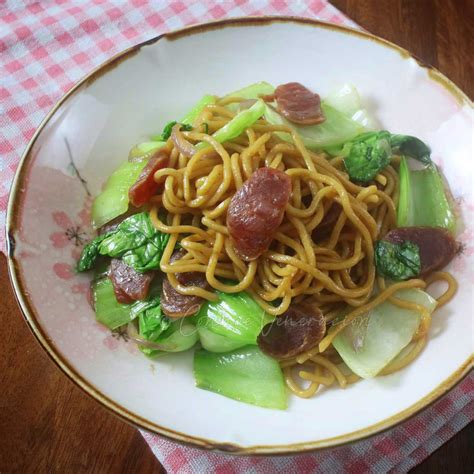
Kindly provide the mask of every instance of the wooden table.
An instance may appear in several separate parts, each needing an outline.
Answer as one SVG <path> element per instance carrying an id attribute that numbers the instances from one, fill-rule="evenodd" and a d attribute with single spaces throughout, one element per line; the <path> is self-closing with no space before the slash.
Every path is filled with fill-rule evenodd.
<path id="1" fill-rule="evenodd" d="M 88 397 L 54 366 L 31 335 L 18 309 L 8 281 L 5 258 L 0 255 L 0 284 L 1 292 L 0 315 L 0 472 L 163 472 L 162 468 L 149 449 L 137 430 L 116 418 Z M 474 18 L 473 0 L 333 0 L 332 3 L 370 32 L 392 41 L 410 50 L 423 60 L 435 66 L 461 87 L 470 97 L 474 96 L 472 49 Z M 415 469 L 416 473 L 473 472 L 474 464 L 472 445 L 468 441 L 474 439 L 474 430 L 472 426 L 464 429 Z"/>

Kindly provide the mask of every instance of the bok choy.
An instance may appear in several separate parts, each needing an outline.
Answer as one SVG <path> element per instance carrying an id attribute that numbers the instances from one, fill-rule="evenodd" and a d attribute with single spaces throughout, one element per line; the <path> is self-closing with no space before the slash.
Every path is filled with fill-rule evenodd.
<path id="1" fill-rule="evenodd" d="M 332 107 L 361 125 L 367 130 L 372 130 L 378 128 L 375 118 L 371 115 L 369 111 L 362 106 L 362 102 L 359 94 L 355 86 L 349 83 L 346 83 L 332 90 L 324 99 L 324 103 Z"/>
<path id="2" fill-rule="evenodd" d="M 224 96 L 223 99 L 227 99 L 231 97 L 237 97 L 246 100 L 258 100 L 261 96 L 270 95 L 274 93 L 275 87 L 270 84 L 266 82 L 262 81 L 245 87 Z M 239 108 L 239 103 L 231 103 L 225 106 L 232 111 L 236 112 Z"/>
<path id="3" fill-rule="evenodd" d="M 212 136 L 217 142 L 222 143 L 236 138 L 244 132 L 249 127 L 255 123 L 265 112 L 265 105 L 263 101 L 259 99 L 258 101 L 249 108 L 240 112 L 225 125 L 213 134 Z M 195 146 L 197 150 L 210 146 L 206 143 L 202 142 Z"/>
<path id="4" fill-rule="evenodd" d="M 102 227 L 106 223 L 123 214 L 128 211 L 129 200 L 128 191 L 138 178 L 147 161 L 133 162 L 127 162 L 121 164 L 111 175 L 107 181 L 102 191 L 95 199 L 93 203 L 91 212 L 92 224 L 95 229 Z"/>
<path id="5" fill-rule="evenodd" d="M 399 199 L 397 211 L 397 223 L 398 227 L 417 226 L 444 227 L 454 234 L 456 227 L 456 220 L 455 215 L 448 197 L 448 192 L 445 187 L 442 177 L 436 166 L 432 164 L 421 170 L 410 170 L 406 159 L 402 158 L 400 163 L 399 180 Z"/>
<path id="6" fill-rule="evenodd" d="M 295 130 L 301 138 L 304 145 L 311 150 L 320 150 L 328 147 L 340 145 L 345 142 L 350 140 L 364 131 L 364 127 L 336 109 L 322 101 L 321 108 L 326 120 L 322 123 L 315 125 L 297 125 L 288 121 L 269 105 L 266 105 L 265 113 L 265 117 L 268 122 L 275 125 L 285 125 Z M 276 132 L 281 139 L 292 142 L 291 135 L 283 132 Z"/>
<path id="7" fill-rule="evenodd" d="M 344 144 L 338 155 L 344 157 L 344 164 L 351 179 L 360 182 L 365 183 L 370 181 L 391 162 L 392 155 L 396 152 L 408 156 L 425 164 L 430 164 L 431 162 L 429 147 L 416 137 L 404 135 L 394 135 L 384 130 L 380 131 L 368 132 L 359 135 L 352 140 Z"/>
<path id="8" fill-rule="evenodd" d="M 92 286 L 92 294 L 97 321 L 106 326 L 112 330 L 129 323 L 134 317 L 130 310 L 130 305 L 126 304 L 121 304 L 117 302 L 112 283 L 109 278 L 104 278 L 94 282 Z"/>
<path id="9" fill-rule="evenodd" d="M 173 321 L 168 318 L 162 313 L 160 305 L 160 297 L 155 288 L 149 298 L 129 304 L 121 304 L 117 302 L 111 280 L 106 277 L 94 282 L 92 292 L 97 321 L 113 330 L 138 319 L 138 335 L 139 340 L 147 341 L 159 346 L 159 350 L 151 348 L 137 341 L 142 352 L 151 357 L 163 352 L 179 352 L 187 350 L 194 346 L 199 338 L 195 325 L 185 320 Z"/>
<path id="10" fill-rule="evenodd" d="M 211 353 L 204 350 L 197 350 L 194 357 L 194 374 L 197 386 L 239 401 L 267 408 L 286 409 L 287 405 L 287 395 L 282 372 L 278 362 L 264 354 L 255 346 L 247 346 L 231 352 L 220 354 Z"/>
<path id="11" fill-rule="evenodd" d="M 203 348 L 210 352 L 227 352 L 244 346 L 247 343 L 240 342 L 221 335 L 214 332 L 204 327 L 198 327 L 197 329 L 199 336 L 200 341 Z"/>
<path id="12" fill-rule="evenodd" d="M 142 273 L 159 267 L 161 257 L 169 239 L 169 234 L 165 234 L 155 229 L 151 222 L 148 212 L 142 212 L 131 216 L 121 222 L 116 229 L 105 234 L 100 235 L 84 247 L 77 266 L 78 271 L 85 271 L 90 270 L 94 266 L 99 255 L 121 258 L 123 262 Z"/>
<path id="13" fill-rule="evenodd" d="M 169 321 L 161 312 L 159 295 L 150 296 L 148 299 L 128 304 L 122 304 L 117 302 L 113 287 L 112 281 L 106 276 L 95 281 L 92 286 L 92 293 L 96 317 L 98 321 L 111 329 L 115 329 L 128 323 L 136 318 L 140 320 L 140 326 L 143 331 L 142 335 L 145 337 L 156 335 L 169 327 Z"/>
<path id="14" fill-rule="evenodd" d="M 339 154 L 343 144 L 367 130 L 375 128 L 377 124 L 368 111 L 362 107 L 361 100 L 356 88 L 350 84 L 345 84 L 329 93 L 321 102 L 321 109 L 326 119 L 322 124 L 303 126 L 294 124 L 289 122 L 269 105 L 265 112 L 265 118 L 271 123 L 278 125 L 286 125 L 292 128 L 300 135 L 305 146 L 312 150 L 325 150 L 332 154 Z M 279 133 L 280 138 L 291 142 L 290 134 Z"/>
<path id="15" fill-rule="evenodd" d="M 150 158 L 153 154 L 165 145 L 167 143 L 164 141 L 146 141 L 148 142 L 143 142 L 135 146 L 130 150 L 129 155 L 129 161 L 133 162 L 138 161 L 146 160 Z"/>
<path id="16" fill-rule="evenodd" d="M 161 134 L 153 136 L 152 139 L 158 141 L 166 141 L 170 137 L 172 128 L 176 123 L 180 123 L 182 125 L 181 129 L 185 131 L 192 130 L 194 123 L 196 119 L 200 114 L 206 106 L 216 103 L 216 97 L 211 95 L 204 95 L 198 102 L 180 121 L 172 121 L 167 123 L 164 128 Z"/>
<path id="17" fill-rule="evenodd" d="M 275 318 L 266 313 L 252 298 L 248 293 L 244 292 L 233 294 L 224 293 L 218 291 L 217 294 L 219 298 L 217 301 L 210 301 L 205 303 L 197 315 L 192 318 L 196 320 L 197 328 L 203 328 L 213 333 L 226 338 L 235 343 L 243 344 L 256 344 L 257 337 L 263 327 Z"/>
<path id="18" fill-rule="evenodd" d="M 155 357 L 164 353 L 183 352 L 190 349 L 198 342 L 199 338 L 196 327 L 191 323 L 184 319 L 171 322 L 165 330 L 155 337 L 144 337 L 149 341 L 160 347 L 160 349 L 156 349 L 144 346 L 139 346 L 140 350 L 149 357 Z M 142 335 L 141 328 L 140 329 L 140 335 Z"/>
<path id="19" fill-rule="evenodd" d="M 420 324 L 420 314 L 416 311 L 399 307 L 386 301 L 368 313 L 356 319 L 335 337 L 333 345 L 349 368 L 362 378 L 374 377 L 396 357 L 411 341 Z M 435 309 L 437 301 L 428 294 L 418 289 L 398 290 L 395 294 L 397 298 L 424 306 L 430 313 Z"/>
<path id="20" fill-rule="evenodd" d="M 420 251 L 418 245 L 408 241 L 400 243 L 393 243 L 381 240 L 375 243 L 374 251 L 376 268 L 378 274 L 395 281 L 405 280 L 416 277 L 421 273 L 421 266 Z"/>

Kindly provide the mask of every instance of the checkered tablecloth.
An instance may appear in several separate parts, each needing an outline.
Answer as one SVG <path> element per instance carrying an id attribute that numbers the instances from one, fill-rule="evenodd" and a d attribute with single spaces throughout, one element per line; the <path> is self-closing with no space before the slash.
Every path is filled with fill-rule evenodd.
<path id="1" fill-rule="evenodd" d="M 10 186 L 22 152 L 42 119 L 53 105 L 75 82 L 111 56 L 128 47 L 164 32 L 190 24 L 229 17 L 255 15 L 293 15 L 320 19 L 353 27 L 357 26 L 324 0 L 305 1 L 275 0 L 192 1 L 102 0 L 44 0 L 40 1 L 0 0 L 0 251 L 5 251 L 4 221 Z M 165 468 L 171 473 L 296 472 L 384 472 L 388 471 L 405 472 L 420 462 L 474 418 L 474 378 L 472 374 L 459 385 L 429 408 L 410 420 L 386 433 L 361 442 L 317 453 L 283 457 L 237 457 L 185 447 L 155 435 L 143 433 L 144 438 Z"/>

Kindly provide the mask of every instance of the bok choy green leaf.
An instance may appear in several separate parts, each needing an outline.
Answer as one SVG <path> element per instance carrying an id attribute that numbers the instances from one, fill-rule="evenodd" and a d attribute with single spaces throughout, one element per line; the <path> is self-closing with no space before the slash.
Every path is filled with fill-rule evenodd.
<path id="1" fill-rule="evenodd" d="M 179 122 L 173 121 L 170 122 L 166 124 L 160 137 L 162 141 L 166 141 L 171 135 L 173 126 L 177 124 Z M 192 129 L 192 125 L 180 123 L 180 126 L 181 124 L 180 130 L 185 131 L 191 131 Z"/>
<path id="2" fill-rule="evenodd" d="M 161 350 L 152 349 L 139 345 L 140 350 L 148 356 L 154 356 L 164 352 L 178 352 L 187 350 L 195 345 L 199 338 L 196 326 L 186 320 L 172 321 L 162 313 L 160 305 L 160 296 L 154 291 L 147 300 L 137 301 L 131 304 L 121 304 L 117 302 L 111 280 L 107 277 L 93 282 L 93 298 L 97 320 L 112 330 L 125 325 L 138 318 L 138 334 L 143 340 L 158 344 Z"/>
<path id="3" fill-rule="evenodd" d="M 226 353 L 218 354 L 200 350 L 196 351 L 194 358 L 194 374 L 197 386 L 239 401 L 267 408 L 286 409 L 287 405 L 287 394 L 281 369 L 277 361 L 264 354 L 255 346 L 248 346 Z"/>
<path id="4" fill-rule="evenodd" d="M 159 294 L 150 295 L 148 299 L 141 301 L 136 301 L 130 304 L 122 304 L 117 302 L 113 287 L 112 281 L 107 277 L 103 277 L 93 282 L 92 287 L 92 293 L 95 311 L 97 320 L 106 326 L 112 329 L 122 326 L 137 318 L 139 319 L 143 337 L 156 337 L 170 326 L 170 322 L 161 312 Z"/>
<path id="5" fill-rule="evenodd" d="M 146 160 L 138 162 L 124 162 L 111 174 L 102 191 L 95 199 L 93 203 L 91 212 L 92 224 L 96 230 L 115 218 L 127 212 L 129 203 L 128 191 L 138 178 L 146 163 Z"/>
<path id="6" fill-rule="evenodd" d="M 360 182 L 365 183 L 370 181 L 391 162 L 392 155 L 396 152 L 408 156 L 425 164 L 431 163 L 430 152 L 429 147 L 416 137 L 401 135 L 394 135 L 385 130 L 374 132 L 367 132 L 359 135 L 347 143 L 340 149 L 338 154 L 344 157 L 344 164 L 351 179 Z"/>
<path id="7" fill-rule="evenodd" d="M 379 132 L 368 132 L 358 136 L 348 144 L 343 147 L 345 151 L 347 146 L 349 150 L 344 160 L 344 164 L 351 179 L 364 183 L 371 180 L 383 169 L 390 163 L 392 156 L 392 152 L 390 142 L 390 133 L 385 131 Z"/>
<path id="8" fill-rule="evenodd" d="M 395 135 L 391 134 L 391 146 L 393 150 L 397 150 L 400 155 L 407 156 L 419 161 L 424 164 L 431 164 L 431 151 L 429 147 L 422 141 L 416 137 L 404 135 Z"/>
<path id="9" fill-rule="evenodd" d="M 333 341 L 333 345 L 349 368 L 361 377 L 366 378 L 374 377 L 396 357 L 411 341 L 420 324 L 420 315 L 417 311 L 401 308 L 391 303 L 386 301 L 368 313 L 355 320 L 338 334 Z M 423 306 L 431 313 L 436 307 L 437 301 L 426 293 L 418 289 L 398 290 L 394 296 L 400 299 L 412 302 Z M 369 321 L 364 321 L 365 317 Z"/>
<path id="10" fill-rule="evenodd" d="M 138 317 L 138 321 L 139 335 L 145 339 L 152 341 L 156 340 L 171 326 L 171 321 L 162 313 L 160 303 L 160 295 L 156 295 L 144 301 L 137 301 L 131 305 L 131 313 L 133 317 Z"/>
<path id="11" fill-rule="evenodd" d="M 129 161 L 133 162 L 138 161 L 146 160 L 150 158 L 153 154 L 165 145 L 167 143 L 164 141 L 150 141 L 146 142 L 143 142 L 135 146 L 130 150 L 129 155 Z"/>
<path id="12" fill-rule="evenodd" d="M 120 223 L 115 230 L 99 236 L 85 246 L 77 266 L 78 271 L 85 271 L 90 269 L 94 266 L 99 255 L 104 255 L 112 257 L 120 258 L 128 265 L 132 267 L 137 271 L 142 273 L 159 267 L 161 257 L 169 239 L 169 234 L 165 234 L 156 230 L 152 224 L 148 212 L 143 212 L 129 217 Z"/>
<path id="13" fill-rule="evenodd" d="M 223 99 L 233 97 L 237 97 L 241 98 L 245 100 L 258 100 L 262 96 L 269 95 L 273 94 L 275 90 L 274 86 L 266 82 L 262 81 L 245 87 L 224 96 Z M 232 111 L 236 111 L 240 108 L 238 103 L 232 103 L 225 106 Z"/>
<path id="14" fill-rule="evenodd" d="M 196 327 L 185 319 L 170 322 L 169 327 L 157 337 L 147 338 L 150 341 L 160 346 L 159 350 L 142 346 L 138 346 L 142 352 L 149 357 L 155 357 L 165 353 L 182 352 L 190 349 L 198 342 L 199 336 Z"/>
<path id="15" fill-rule="evenodd" d="M 231 351 L 244 346 L 247 343 L 243 343 L 218 334 L 204 327 L 199 327 L 197 328 L 201 344 L 204 349 L 210 352 L 226 352 Z"/>
<path id="16" fill-rule="evenodd" d="M 393 243 L 381 240 L 375 243 L 374 253 L 375 255 L 375 263 L 378 274 L 395 281 L 405 280 L 416 277 L 421 273 L 421 264 L 419 247 L 415 244 L 408 241 L 401 243 Z"/>
<path id="17" fill-rule="evenodd" d="M 217 291 L 218 300 L 206 302 L 201 308 L 198 314 L 194 317 L 199 328 L 204 328 L 218 335 L 228 338 L 229 340 L 243 344 L 256 344 L 257 337 L 264 325 L 273 320 L 274 318 L 266 313 L 252 298 L 248 293 L 244 292 L 232 294 Z"/>
<path id="18" fill-rule="evenodd" d="M 400 163 L 399 178 L 399 200 L 397 210 L 397 223 L 398 227 L 420 226 L 441 227 L 445 228 L 454 233 L 456 229 L 456 218 L 451 204 L 448 198 L 449 192 L 445 187 L 442 177 L 436 166 L 432 164 L 421 170 L 410 170 L 406 159 L 402 158 Z"/>
<path id="19" fill-rule="evenodd" d="M 129 323 L 134 317 L 131 313 L 129 304 L 121 304 L 117 302 L 112 283 L 110 279 L 106 277 L 95 281 L 92 285 L 92 294 L 97 321 L 106 326 L 112 330 Z"/>
<path id="20" fill-rule="evenodd" d="M 345 83 L 330 92 L 324 99 L 324 103 L 332 107 L 361 125 L 367 130 L 372 130 L 378 128 L 376 121 L 367 109 L 363 108 L 360 96 L 355 86 L 349 83 Z"/>
<path id="21" fill-rule="evenodd" d="M 265 112 L 265 103 L 260 99 L 249 108 L 240 112 L 225 125 L 214 133 L 212 136 L 217 142 L 222 143 L 233 139 L 241 135 L 245 130 L 256 122 Z M 202 142 L 195 146 L 197 150 L 205 148 L 210 145 L 204 142 Z"/>
<path id="22" fill-rule="evenodd" d="M 364 127 L 333 107 L 327 104 L 323 100 L 321 104 L 321 109 L 326 120 L 322 123 L 315 125 L 297 125 L 288 121 L 274 109 L 266 104 L 265 117 L 268 122 L 275 125 L 285 125 L 295 130 L 300 136 L 305 146 L 312 150 L 320 150 L 326 148 L 340 145 L 352 139 L 356 136 L 364 131 Z M 285 141 L 292 141 L 291 135 L 287 133 L 277 132 L 277 135 Z"/>
<path id="23" fill-rule="evenodd" d="M 165 141 L 169 138 L 171 134 L 172 128 L 176 123 L 180 123 L 182 125 L 181 130 L 186 131 L 192 130 L 195 120 L 206 106 L 212 104 L 216 103 L 216 97 L 211 95 L 204 95 L 198 102 L 180 121 L 171 121 L 166 124 L 161 134 L 152 136 L 152 140 L 159 141 Z"/>

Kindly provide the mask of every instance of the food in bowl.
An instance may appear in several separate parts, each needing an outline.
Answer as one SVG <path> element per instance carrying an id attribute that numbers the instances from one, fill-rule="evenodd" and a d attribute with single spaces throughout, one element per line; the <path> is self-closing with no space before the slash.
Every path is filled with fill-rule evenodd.
<path id="1" fill-rule="evenodd" d="M 99 235 L 84 247 L 77 270 L 93 272 L 93 298 L 97 320 L 111 329 L 124 327 L 146 357 L 159 357 L 175 352 L 194 350 L 194 373 L 197 386 L 248 403 L 269 408 L 286 409 L 288 390 L 301 397 L 312 397 L 321 386 L 346 385 L 365 378 L 388 374 L 407 366 L 425 347 L 432 312 L 453 298 L 458 284 L 450 274 L 442 271 L 460 249 L 455 239 L 456 221 L 450 195 L 425 143 L 417 138 L 377 129 L 374 119 L 361 106 L 356 88 L 347 84 L 323 99 L 297 81 L 274 87 L 262 81 L 222 97 L 206 95 L 181 120 L 168 123 L 162 133 L 134 147 L 126 160 L 109 178 L 92 206 L 92 223 Z M 438 279 L 446 282 L 447 290 L 435 299 L 425 289 Z"/>

